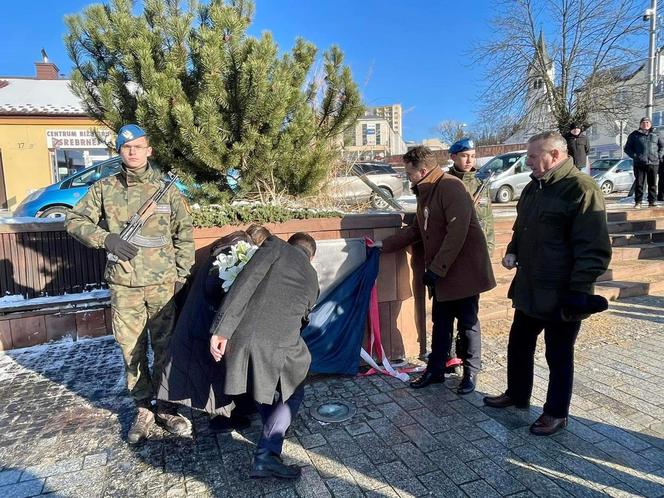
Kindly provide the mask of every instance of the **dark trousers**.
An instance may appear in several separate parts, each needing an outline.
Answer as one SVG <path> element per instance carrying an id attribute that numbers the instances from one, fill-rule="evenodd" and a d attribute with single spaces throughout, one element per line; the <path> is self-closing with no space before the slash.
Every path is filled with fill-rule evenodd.
<path id="1" fill-rule="evenodd" d="M 664 201 L 664 162 L 663 162 L 659 164 L 658 173 L 658 189 L 657 200 L 660 201 Z"/>
<path id="2" fill-rule="evenodd" d="M 304 397 L 304 387 L 302 383 L 296 389 L 291 396 L 285 403 L 280 399 L 272 404 L 268 404 L 256 403 L 257 410 L 260 414 L 263 425 L 262 433 L 257 445 L 256 453 L 262 450 L 268 450 L 275 454 L 280 455 L 282 451 L 284 436 L 292 421 L 296 416 Z"/>
<path id="3" fill-rule="evenodd" d="M 550 371 L 546 402 L 543 408 L 544 413 L 557 418 L 567 417 L 572 394 L 574 366 L 574 345 L 581 325 L 580 321 L 570 322 L 541 320 L 527 315 L 516 309 L 510 332 L 508 346 L 508 383 L 507 394 L 518 404 L 529 402 L 532 393 L 534 369 L 534 356 L 538 335 L 544 330 L 546 360 Z"/>
<path id="4" fill-rule="evenodd" d="M 479 305 L 479 294 L 465 298 L 451 301 L 438 302 L 434 299 L 432 307 L 432 319 L 433 323 L 432 338 L 432 350 L 429 356 L 427 370 L 436 375 L 442 375 L 451 345 L 454 327 L 454 320 L 458 320 L 459 350 L 456 355 L 464 361 L 464 367 L 475 373 L 481 369 L 481 331 L 478 317 Z"/>
<path id="5" fill-rule="evenodd" d="M 648 165 L 640 164 L 634 166 L 635 182 L 635 204 L 638 204 L 642 202 L 644 195 L 644 188 L 647 183 L 647 199 L 650 204 L 656 201 L 657 193 L 657 177 L 658 165 Z"/>

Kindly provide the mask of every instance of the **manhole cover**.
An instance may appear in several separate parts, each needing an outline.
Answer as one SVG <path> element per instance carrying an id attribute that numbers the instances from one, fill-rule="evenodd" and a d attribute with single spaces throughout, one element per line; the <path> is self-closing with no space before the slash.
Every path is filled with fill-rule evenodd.
<path id="1" fill-rule="evenodd" d="M 321 422 L 332 423 L 341 422 L 352 418 L 356 412 L 355 406 L 349 402 L 338 400 L 333 400 L 331 401 L 326 401 L 313 406 L 310 411 L 313 418 Z"/>

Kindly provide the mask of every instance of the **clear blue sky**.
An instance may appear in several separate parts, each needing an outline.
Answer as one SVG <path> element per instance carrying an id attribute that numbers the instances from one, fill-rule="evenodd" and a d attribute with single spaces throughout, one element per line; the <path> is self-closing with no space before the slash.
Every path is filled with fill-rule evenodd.
<path id="1" fill-rule="evenodd" d="M 335 43 L 342 48 L 367 105 L 402 104 L 404 111 L 404 140 L 417 140 L 435 136 L 432 129 L 441 120 L 454 119 L 473 124 L 477 107 L 478 87 L 484 77 L 481 68 L 472 66 L 468 50 L 479 37 L 487 37 L 490 0 L 477 0 L 473 2 L 453 2 L 437 0 L 325 0 L 319 1 L 297 0 L 256 0 L 256 17 L 250 31 L 255 35 L 264 30 L 270 30 L 282 50 L 289 50 L 297 36 L 301 36 L 323 49 Z M 51 61 L 56 63 L 62 72 L 68 74 L 71 68 L 62 40 L 65 33 L 64 15 L 79 12 L 93 1 L 83 0 L 34 0 L 28 3 L 19 1 L 3 2 L 0 20 L 0 76 L 34 76 L 34 62 L 40 59 L 40 48 L 45 47 Z"/>

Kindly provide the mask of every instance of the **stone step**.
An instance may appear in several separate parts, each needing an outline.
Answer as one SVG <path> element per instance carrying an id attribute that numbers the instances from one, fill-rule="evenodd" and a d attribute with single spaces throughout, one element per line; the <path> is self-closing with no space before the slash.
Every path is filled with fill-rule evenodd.
<path id="1" fill-rule="evenodd" d="M 664 257 L 656 259 L 638 259 L 622 261 L 612 265 L 604 274 L 599 277 L 597 282 L 608 283 L 612 281 L 623 281 L 632 282 L 636 285 L 642 282 L 652 283 L 660 280 L 664 281 Z M 509 286 L 514 276 L 514 272 L 504 269 L 501 265 L 500 269 L 494 267 L 494 272 L 496 280 L 497 286 L 482 295 L 492 298 L 499 298 L 506 297 Z"/>
<path id="2" fill-rule="evenodd" d="M 607 211 L 607 220 L 610 222 L 651 219 L 664 218 L 664 207 L 652 208 L 648 208 L 637 210 L 631 207 L 628 209 L 617 209 L 609 208 Z"/>
<path id="3" fill-rule="evenodd" d="M 638 277 L 638 281 L 632 280 L 615 280 L 598 282 L 595 287 L 595 293 L 603 296 L 608 300 L 613 301 L 626 298 L 647 295 L 651 293 L 664 291 L 664 276 L 651 275 Z M 491 292 L 481 294 L 479 318 L 484 321 L 494 319 L 510 319 L 513 315 L 512 301 L 506 297 L 501 297 Z"/>
<path id="4" fill-rule="evenodd" d="M 664 208 L 656 210 L 660 212 L 658 216 L 651 216 L 644 215 L 643 217 L 633 216 L 623 219 L 620 217 L 609 218 L 608 224 L 609 232 L 613 234 L 636 232 L 656 231 L 664 229 Z M 510 242 L 514 218 L 509 219 L 504 219 L 499 222 L 495 222 L 494 229 L 496 243 Z"/>
<path id="5" fill-rule="evenodd" d="M 623 298 L 647 295 L 653 292 L 659 292 L 664 291 L 664 276 L 660 275 L 651 275 L 647 276 L 641 276 L 637 279 L 628 281 L 614 280 L 603 282 L 598 282 L 595 287 L 595 293 L 602 295 L 609 300 L 617 300 Z"/>
<path id="6" fill-rule="evenodd" d="M 622 247 L 636 244 L 657 243 L 664 242 L 664 228 L 660 229 L 655 228 L 635 231 L 617 231 L 609 233 L 612 247 Z M 500 261 L 508 244 L 511 240 L 512 232 L 507 233 L 499 233 L 495 234 L 495 250 L 492 256 L 492 261 Z"/>
<path id="7" fill-rule="evenodd" d="M 603 275 L 599 277 L 598 281 L 605 281 L 613 279 L 625 279 L 642 275 L 661 275 L 664 280 L 664 256 L 645 259 L 628 259 L 624 260 L 613 258 L 609 268 Z M 499 286 L 507 281 L 511 281 L 514 275 L 514 270 L 506 270 L 499 262 L 495 262 L 492 266 L 496 280 Z M 624 249 L 622 248 L 613 248 L 616 249 Z"/>
<path id="8" fill-rule="evenodd" d="M 657 218 L 659 219 L 648 219 L 625 221 L 616 221 L 608 223 L 609 233 L 613 234 L 642 231 L 651 231 L 660 229 L 664 229 L 664 219 Z"/>
<path id="9" fill-rule="evenodd" d="M 652 242 L 654 243 L 638 244 L 634 244 L 623 247 L 614 247 L 612 251 L 612 266 L 614 266 L 617 261 L 652 259 L 662 257 L 664 257 L 664 242 Z"/>
<path id="10" fill-rule="evenodd" d="M 638 260 L 632 260 L 613 262 L 608 270 L 603 275 L 598 278 L 598 282 L 606 282 L 612 280 L 622 280 L 639 279 L 643 277 L 651 275 L 656 276 L 660 276 L 664 280 L 664 258 L 654 258 L 656 259 Z"/>
<path id="11" fill-rule="evenodd" d="M 630 232 L 616 233 L 610 234 L 613 247 L 621 247 L 636 244 L 640 244 L 664 242 L 664 230 L 650 230 Z"/>

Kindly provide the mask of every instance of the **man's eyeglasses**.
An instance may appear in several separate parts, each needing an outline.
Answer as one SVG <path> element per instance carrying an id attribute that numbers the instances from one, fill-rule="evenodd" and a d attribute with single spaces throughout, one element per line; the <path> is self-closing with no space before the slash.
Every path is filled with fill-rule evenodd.
<path id="1" fill-rule="evenodd" d="M 140 152 L 150 147 L 150 146 L 127 145 L 126 145 L 125 143 L 125 145 L 121 145 L 120 149 L 125 152 L 129 152 L 134 151 Z"/>

